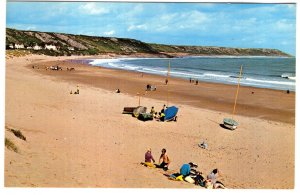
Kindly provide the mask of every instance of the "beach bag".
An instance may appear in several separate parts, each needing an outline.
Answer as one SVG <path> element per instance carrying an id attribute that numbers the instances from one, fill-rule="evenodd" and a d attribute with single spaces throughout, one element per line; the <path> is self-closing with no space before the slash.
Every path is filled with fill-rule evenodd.
<path id="1" fill-rule="evenodd" d="M 194 184 L 195 182 L 195 180 L 189 176 L 185 177 L 184 179 L 186 182 Z"/>

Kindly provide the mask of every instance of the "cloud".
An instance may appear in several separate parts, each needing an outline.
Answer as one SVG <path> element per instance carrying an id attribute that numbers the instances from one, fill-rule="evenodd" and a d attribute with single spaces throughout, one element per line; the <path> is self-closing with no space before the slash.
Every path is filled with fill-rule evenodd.
<path id="1" fill-rule="evenodd" d="M 90 3 L 86 3 L 86 4 L 80 6 L 79 9 L 84 13 L 90 15 L 99 15 L 106 14 L 110 12 L 108 8 L 104 7 L 103 4 Z"/>
<path id="2" fill-rule="evenodd" d="M 147 25 L 143 24 L 139 25 L 130 25 L 127 29 L 127 31 L 142 30 L 147 30 Z"/>
<path id="3" fill-rule="evenodd" d="M 113 30 L 109 31 L 102 33 L 107 36 L 111 36 L 115 34 L 115 31 Z"/>
<path id="4" fill-rule="evenodd" d="M 285 19 L 280 19 L 282 20 L 278 20 L 275 24 L 276 29 L 280 31 L 287 32 L 292 30 L 295 29 L 294 24 L 290 23 L 289 21 Z"/>
<path id="5" fill-rule="evenodd" d="M 36 26 L 27 26 L 25 30 L 36 30 L 37 29 Z"/>
<path id="6" fill-rule="evenodd" d="M 224 4 L 213 3 L 209 4 L 205 3 L 120 3 L 88 2 L 80 3 L 76 2 L 54 3 L 15 3 L 7 2 L 7 18 L 6 23 L 8 27 L 13 27 L 18 29 L 63 32 L 67 33 L 110 36 L 117 36 L 137 39 L 148 42 L 176 44 L 217 45 L 252 47 L 287 48 L 287 51 L 295 50 L 296 30 L 296 4 Z"/>

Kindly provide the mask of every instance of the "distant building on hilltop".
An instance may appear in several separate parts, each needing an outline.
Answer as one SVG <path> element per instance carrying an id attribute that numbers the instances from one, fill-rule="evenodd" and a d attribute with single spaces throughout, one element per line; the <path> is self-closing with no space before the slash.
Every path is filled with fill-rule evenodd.
<path id="1" fill-rule="evenodd" d="M 35 50 L 41 50 L 43 48 L 41 46 L 37 45 L 36 45 L 32 48 Z"/>
<path id="2" fill-rule="evenodd" d="M 15 46 L 15 49 L 24 49 L 25 48 L 23 44 L 15 44 L 14 48 Z"/>
<path id="3" fill-rule="evenodd" d="M 74 47 L 68 47 L 68 50 L 73 51 L 74 51 Z"/>
<path id="4" fill-rule="evenodd" d="M 45 49 L 51 50 L 55 50 L 56 52 L 57 48 L 55 45 L 45 45 Z"/>
<path id="5" fill-rule="evenodd" d="M 13 44 L 9 44 L 8 47 L 10 49 L 14 49 L 14 45 Z"/>

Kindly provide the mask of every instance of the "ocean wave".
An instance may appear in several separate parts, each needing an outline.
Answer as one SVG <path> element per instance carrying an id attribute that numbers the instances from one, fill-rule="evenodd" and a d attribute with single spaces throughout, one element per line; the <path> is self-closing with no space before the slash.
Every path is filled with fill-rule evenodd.
<path id="1" fill-rule="evenodd" d="M 254 82 L 265 83 L 271 84 L 282 85 L 288 85 L 295 86 L 295 83 L 293 82 L 280 81 L 270 80 L 262 80 L 264 79 L 260 80 L 261 79 L 246 78 L 246 80 Z"/>
<path id="2" fill-rule="evenodd" d="M 171 69 L 170 74 L 173 77 L 188 79 L 190 78 L 202 81 L 220 83 L 237 84 L 238 80 L 238 74 L 239 66 L 231 66 L 232 61 L 227 61 L 225 60 L 218 64 L 218 67 L 213 60 L 204 66 L 203 64 L 200 66 L 198 61 L 185 61 L 173 59 L 171 60 L 175 60 Z M 107 68 L 119 69 L 166 76 L 168 71 L 168 59 L 163 58 L 118 58 L 116 59 L 91 59 L 89 63 L 94 66 L 99 66 Z M 261 69 L 255 72 L 255 65 L 247 68 L 248 72 L 243 73 L 243 77 L 240 80 L 241 85 L 258 87 L 263 88 L 271 88 L 284 90 L 287 89 L 294 90 L 295 86 L 295 74 L 291 73 L 282 73 L 274 68 L 272 72 L 267 71 L 259 72 Z M 156 61 L 147 61 L 151 59 Z M 224 66 L 228 63 L 228 67 Z M 219 68 L 218 71 L 214 69 Z M 209 65 L 213 62 L 212 66 Z M 243 58 L 241 55 L 239 58 Z M 232 71 L 236 69 L 236 72 Z"/>
<path id="3" fill-rule="evenodd" d="M 285 73 L 280 76 L 283 78 L 284 78 L 292 80 L 296 80 L 296 76 L 292 73 Z"/>
<path id="4" fill-rule="evenodd" d="M 213 77 L 217 77 L 228 78 L 231 76 L 227 75 L 218 74 L 208 73 L 204 73 L 204 76 Z"/>

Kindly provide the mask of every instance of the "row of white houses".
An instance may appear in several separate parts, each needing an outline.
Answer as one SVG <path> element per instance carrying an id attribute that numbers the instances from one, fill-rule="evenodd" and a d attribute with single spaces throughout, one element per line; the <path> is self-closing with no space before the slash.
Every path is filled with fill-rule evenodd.
<path id="1" fill-rule="evenodd" d="M 30 49 L 37 50 L 42 50 L 43 48 L 42 46 L 36 45 L 32 47 L 30 46 L 28 46 L 25 48 L 26 47 L 22 44 L 10 44 L 7 46 L 11 49 Z M 54 45 L 50 45 L 52 44 L 48 45 L 46 44 L 44 48 L 45 49 L 49 50 L 53 50 L 55 51 L 59 49 L 59 48 Z M 68 47 L 68 50 L 73 51 L 74 51 L 74 47 Z"/>

